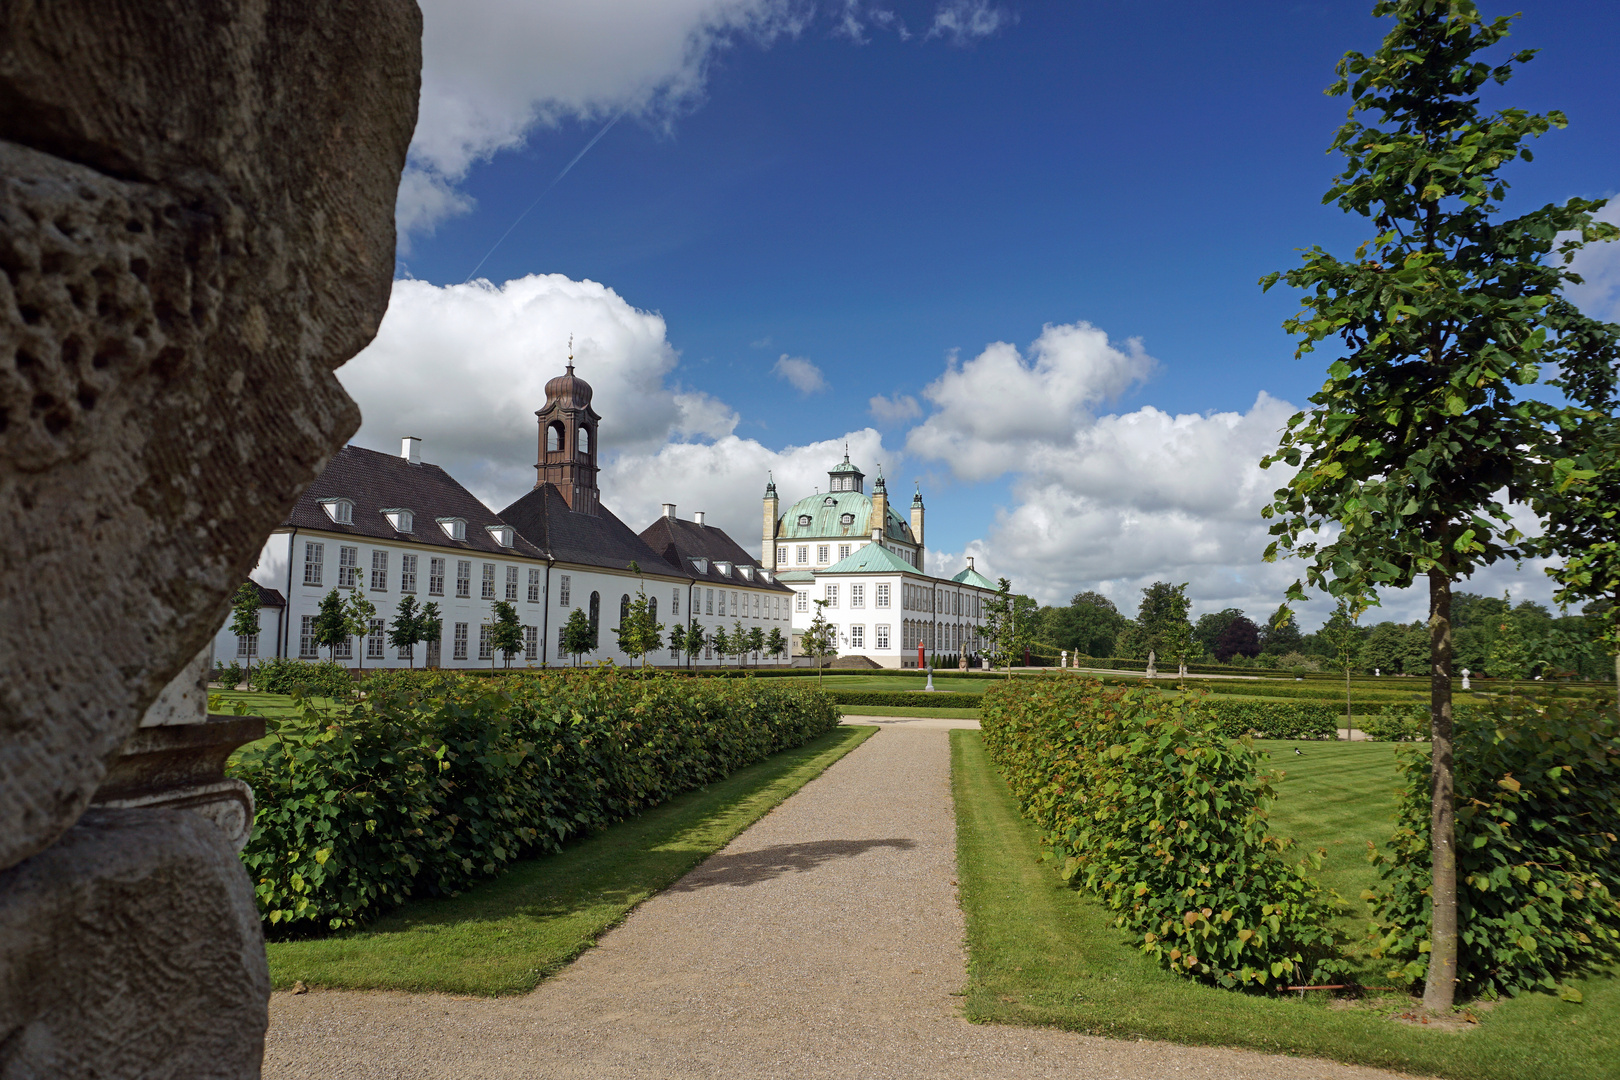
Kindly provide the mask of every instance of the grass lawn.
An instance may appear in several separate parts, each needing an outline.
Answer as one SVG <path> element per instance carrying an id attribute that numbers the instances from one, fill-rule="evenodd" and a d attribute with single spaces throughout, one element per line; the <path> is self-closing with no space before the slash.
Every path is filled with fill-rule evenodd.
<path id="1" fill-rule="evenodd" d="M 414 901 L 381 917 L 365 929 L 321 939 L 268 943 L 272 985 L 285 989 L 300 980 L 312 987 L 446 992 L 479 995 L 523 994 L 566 965 L 642 901 L 671 884 L 875 732 L 876 727 L 843 727 L 796 750 L 785 751 L 707 787 L 684 795 L 572 844 L 559 853 L 519 863 L 505 873 L 452 899 Z"/>
<path id="2" fill-rule="evenodd" d="M 821 679 L 825 690 L 907 692 L 924 690 L 927 682 L 926 675 L 837 675 L 827 674 Z M 981 695 L 994 684 L 994 680 L 944 675 L 936 672 L 933 680 L 936 691 L 942 691 Z"/>
<path id="3" fill-rule="evenodd" d="M 209 689 L 209 712 L 219 715 L 233 715 L 236 711 L 235 706 L 239 703 L 244 707 L 243 716 L 290 717 L 301 715 L 301 711 L 295 707 L 290 695 L 256 691 Z M 325 698 L 313 698 L 308 701 L 321 711 L 333 707 L 333 700 Z"/>
<path id="4" fill-rule="evenodd" d="M 1586 1000 L 1577 1006 L 1543 994 L 1525 995 L 1477 1012 L 1480 1024 L 1454 1033 L 1388 1019 L 1408 1002 L 1396 997 L 1350 1004 L 1312 993 L 1306 999 L 1263 997 L 1209 988 L 1165 972 L 1124 942 L 1103 908 L 1063 884 L 1050 863 L 1038 863 L 1039 844 L 986 755 L 977 731 L 952 731 L 953 783 L 958 825 L 958 867 L 970 959 L 964 1009 L 973 1021 L 1050 1026 L 1114 1037 L 1244 1047 L 1472 1080 L 1598 1080 L 1620 1076 L 1620 980 L 1604 977 L 1574 981 Z M 1270 744 L 1287 775 L 1274 817 L 1279 830 L 1331 853 L 1324 882 L 1353 898 L 1372 871 L 1363 861 L 1366 838 L 1380 839 L 1393 813 L 1392 747 L 1385 744 L 1302 744 L 1306 757 L 1292 756 L 1292 742 Z M 1363 906 L 1345 925 L 1366 926 Z"/>
<path id="5" fill-rule="evenodd" d="M 918 718 L 961 719 L 980 720 L 980 710 L 976 708 L 911 708 L 882 706 L 848 705 L 840 707 L 844 716 L 914 717 Z"/>

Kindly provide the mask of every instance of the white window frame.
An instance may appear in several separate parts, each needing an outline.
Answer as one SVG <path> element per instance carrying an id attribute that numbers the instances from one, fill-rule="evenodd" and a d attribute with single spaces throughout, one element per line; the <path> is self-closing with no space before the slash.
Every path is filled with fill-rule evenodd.
<path id="1" fill-rule="evenodd" d="M 315 619 L 314 615 L 303 615 L 301 619 L 299 645 L 299 655 L 301 659 L 317 658 L 317 652 L 313 635 L 313 624 Z"/>
<path id="2" fill-rule="evenodd" d="M 825 544 L 817 545 L 816 554 L 817 565 L 825 565 L 829 563 L 830 546 Z"/>
<path id="3" fill-rule="evenodd" d="M 305 549 L 304 584 L 308 586 L 320 586 L 322 582 L 324 558 L 324 543 L 306 541 Z"/>
<path id="4" fill-rule="evenodd" d="M 471 568 L 472 564 L 470 560 L 457 560 L 456 598 L 471 598 L 470 588 L 471 584 Z"/>
<path id="5" fill-rule="evenodd" d="M 797 545 L 795 561 L 797 565 L 809 565 L 809 550 L 808 545 Z"/>
<path id="6" fill-rule="evenodd" d="M 495 586 L 496 579 L 495 574 L 496 563 L 485 561 L 482 565 L 481 588 L 481 599 L 491 600 L 496 599 Z"/>
<path id="7" fill-rule="evenodd" d="M 777 557 L 776 561 L 778 565 L 784 565 L 788 563 L 789 555 L 789 548 L 786 546 L 778 546 L 776 550 L 777 552 Z"/>
<path id="8" fill-rule="evenodd" d="M 705 604 L 705 614 L 710 615 L 714 615 L 714 588 L 706 589 Z"/>
<path id="9" fill-rule="evenodd" d="M 538 659 L 538 628 L 531 625 L 523 625 L 524 639 L 524 656 L 526 661 L 532 662 Z"/>
<path id="10" fill-rule="evenodd" d="M 865 588 L 863 583 L 852 583 L 849 593 L 850 597 L 850 605 L 852 609 L 863 609 L 865 606 Z"/>
<path id="11" fill-rule="evenodd" d="M 671 613 L 671 618 L 678 618 L 680 614 L 680 589 L 677 587 L 672 590 Z"/>
<path id="12" fill-rule="evenodd" d="M 730 591 L 730 613 L 733 618 L 738 617 L 739 613 L 739 604 L 738 593 L 735 589 Z"/>
<path id="13" fill-rule="evenodd" d="M 563 608 L 567 608 L 571 606 L 571 575 L 567 574 L 562 574 L 559 578 L 559 606 Z"/>
<path id="14" fill-rule="evenodd" d="M 529 571 L 529 575 L 527 599 L 529 603 L 539 603 L 541 599 L 541 573 L 539 569 L 531 567 Z"/>
<path id="15" fill-rule="evenodd" d="M 468 660 L 468 622 L 455 622 L 453 628 L 452 651 L 452 660 Z"/>
<path id="16" fill-rule="evenodd" d="M 890 628 L 888 624 L 877 624 L 874 628 L 874 649 L 881 651 L 888 651 L 890 647 Z"/>
<path id="17" fill-rule="evenodd" d="M 809 595 L 807 590 L 795 590 L 795 610 L 801 612 L 807 612 L 809 609 Z"/>
<path id="18" fill-rule="evenodd" d="M 419 558 L 416 554 L 404 553 L 401 558 L 401 593 L 417 593 L 417 571 Z"/>
<path id="19" fill-rule="evenodd" d="M 257 658 L 258 652 L 259 634 L 238 635 L 236 656 L 243 658 Z"/>
<path id="20" fill-rule="evenodd" d="M 385 659 L 385 620 L 374 618 L 370 622 L 370 631 L 366 637 L 366 645 L 367 659 Z"/>
<path id="21" fill-rule="evenodd" d="M 492 625 L 481 623 L 480 628 L 478 656 L 480 661 L 493 659 L 492 638 Z"/>
<path id="22" fill-rule="evenodd" d="M 851 553 L 851 544 L 840 544 L 838 547 L 838 557 L 839 561 L 849 557 Z"/>
<path id="23" fill-rule="evenodd" d="M 849 644 L 852 649 L 864 649 L 864 624 L 854 624 L 849 627 Z"/>
<path id="24" fill-rule="evenodd" d="M 874 607 L 878 609 L 886 609 L 890 607 L 890 585 L 887 583 L 877 583 L 874 587 Z"/>
<path id="25" fill-rule="evenodd" d="M 839 600 L 840 586 L 836 583 L 826 583 L 824 586 L 824 598 L 828 608 L 835 609 L 839 607 Z"/>
<path id="26" fill-rule="evenodd" d="M 505 600 L 510 601 L 517 601 L 519 589 L 519 567 L 509 564 L 506 568 L 505 583 Z"/>
<path id="27" fill-rule="evenodd" d="M 444 596 L 445 571 L 446 559 L 439 557 L 430 557 L 429 580 L 428 596 Z"/>
<path id="28" fill-rule="evenodd" d="M 370 585 L 370 591 L 387 593 L 388 551 L 380 549 L 373 549 Z"/>
<path id="29" fill-rule="evenodd" d="M 358 546 L 340 545 L 339 552 L 338 587 L 343 588 L 357 588 L 358 566 Z"/>

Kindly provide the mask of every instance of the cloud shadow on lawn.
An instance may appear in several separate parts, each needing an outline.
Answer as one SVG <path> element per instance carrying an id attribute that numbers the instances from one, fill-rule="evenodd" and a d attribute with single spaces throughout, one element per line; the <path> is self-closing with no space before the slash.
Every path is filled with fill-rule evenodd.
<path id="1" fill-rule="evenodd" d="M 831 840 L 772 846 L 754 851 L 715 855 L 669 888 L 669 892 L 690 892 L 713 886 L 743 887 L 769 881 L 789 873 L 813 871 L 833 859 L 856 857 L 877 848 L 908 850 L 916 846 L 913 840 L 902 838 L 860 840 Z"/>

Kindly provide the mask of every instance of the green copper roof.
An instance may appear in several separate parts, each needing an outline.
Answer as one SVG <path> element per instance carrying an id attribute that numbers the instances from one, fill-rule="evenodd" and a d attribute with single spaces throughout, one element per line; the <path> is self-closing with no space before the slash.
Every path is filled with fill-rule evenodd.
<path id="1" fill-rule="evenodd" d="M 856 573 L 888 573 L 901 572 L 917 574 L 921 572 L 881 545 L 868 543 L 844 559 L 819 572 L 822 575 Z"/>
<path id="2" fill-rule="evenodd" d="M 951 580 L 956 583 L 995 591 L 997 587 L 982 575 L 970 567 L 955 575 Z"/>
<path id="3" fill-rule="evenodd" d="M 842 462 L 834 467 L 828 472 L 833 473 L 854 473 L 862 475 L 858 467 L 854 465 L 847 458 Z"/>
<path id="4" fill-rule="evenodd" d="M 778 520 L 777 537 L 778 542 L 798 539 L 851 537 L 856 538 L 870 538 L 872 507 L 872 498 L 864 493 L 844 491 L 806 497 L 791 505 Z M 892 540 L 914 545 L 916 541 L 908 524 L 890 505 L 887 509 L 885 535 Z M 842 521 L 845 514 L 852 518 L 848 525 Z M 801 517 L 809 519 L 807 524 L 800 524 Z"/>

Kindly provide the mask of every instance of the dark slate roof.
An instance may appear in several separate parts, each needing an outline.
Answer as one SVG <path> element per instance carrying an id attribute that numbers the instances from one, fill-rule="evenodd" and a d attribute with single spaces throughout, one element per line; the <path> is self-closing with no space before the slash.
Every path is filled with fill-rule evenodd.
<path id="1" fill-rule="evenodd" d="M 596 515 L 575 513 L 554 485 L 546 484 L 532 490 L 501 511 L 500 518 L 514 526 L 524 541 L 557 561 L 608 568 L 623 571 L 634 560 L 646 573 L 672 573 L 664 560 L 613 514 L 599 504 Z"/>
<path id="2" fill-rule="evenodd" d="M 267 588 L 250 579 L 245 583 L 252 586 L 258 591 L 261 608 L 276 608 L 285 609 L 286 603 L 282 593 L 278 590 Z"/>
<path id="3" fill-rule="evenodd" d="M 693 580 L 791 593 L 790 589 L 776 581 L 768 584 L 757 575 L 761 565 L 722 530 L 717 527 L 663 515 L 641 533 L 640 538 L 652 549 L 659 552 L 665 561 Z M 745 579 L 735 568 L 740 566 L 753 567 L 756 572 L 752 580 Z M 730 574 L 723 574 L 715 564 L 724 561 L 733 564 Z M 699 572 L 694 563 L 696 559 L 708 560 L 706 572 Z"/>
<path id="4" fill-rule="evenodd" d="M 285 525 L 387 541 L 411 541 L 429 546 L 499 555 L 514 554 L 543 559 L 545 555 L 518 530 L 512 548 L 502 548 L 485 528 L 510 523 L 503 520 L 435 464 L 412 464 L 402 457 L 351 446 L 344 447 L 297 502 Z M 319 500 L 342 497 L 353 502 L 352 524 L 339 524 L 330 518 Z M 396 532 L 381 511 L 396 508 L 410 509 L 413 515 L 413 533 Z M 435 520 L 444 516 L 466 520 L 465 541 L 453 541 Z"/>

